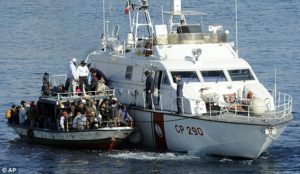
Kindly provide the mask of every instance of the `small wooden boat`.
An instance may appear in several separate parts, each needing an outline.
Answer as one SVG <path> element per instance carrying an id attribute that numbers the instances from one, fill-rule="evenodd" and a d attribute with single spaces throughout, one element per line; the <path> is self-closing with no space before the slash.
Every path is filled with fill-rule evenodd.
<path id="1" fill-rule="evenodd" d="M 72 130 L 68 132 L 63 132 L 56 130 L 45 129 L 25 127 L 13 124 L 9 124 L 22 139 L 28 141 L 40 144 L 55 146 L 72 148 L 93 149 L 110 149 L 114 148 L 123 140 L 124 140 L 133 132 L 134 128 L 128 127 L 105 127 L 101 128 L 82 131 Z"/>
<path id="2" fill-rule="evenodd" d="M 49 95 L 42 95 L 39 99 L 36 106 L 38 111 L 38 117 L 43 117 L 43 120 L 49 120 L 41 123 L 35 123 L 34 126 L 28 124 L 20 124 L 9 121 L 8 125 L 13 128 L 18 135 L 24 140 L 40 144 L 72 148 L 91 149 L 111 149 L 127 138 L 135 129 L 125 124 L 121 126 L 115 126 L 112 120 L 103 120 L 100 124 L 95 127 L 87 124 L 83 130 L 76 129 L 72 128 L 72 114 L 74 116 L 71 111 L 71 107 L 85 99 L 94 101 L 99 104 L 104 99 L 114 96 L 114 89 L 105 90 L 105 94 L 97 95 L 90 95 L 82 94 L 82 96 L 74 95 L 69 95 L 66 93 L 53 93 Z M 70 116 L 66 120 L 66 128 L 62 129 L 60 126 L 60 117 L 63 110 L 69 110 Z"/>

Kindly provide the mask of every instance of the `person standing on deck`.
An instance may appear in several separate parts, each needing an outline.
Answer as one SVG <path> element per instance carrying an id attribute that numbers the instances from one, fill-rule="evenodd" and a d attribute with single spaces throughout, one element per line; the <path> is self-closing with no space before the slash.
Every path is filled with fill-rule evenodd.
<path id="1" fill-rule="evenodd" d="M 149 71 L 145 71 L 146 80 L 145 87 L 144 92 L 145 90 L 146 96 L 146 108 L 148 109 L 152 109 L 152 93 L 153 79 Z"/>
<path id="2" fill-rule="evenodd" d="M 182 114 L 183 112 L 182 105 L 183 107 L 182 103 L 183 104 L 182 100 L 183 98 L 183 93 L 182 91 L 183 87 L 183 83 L 181 77 L 181 75 L 179 74 L 177 75 L 175 81 L 176 79 L 177 88 L 176 92 L 177 96 L 177 114 Z"/>
<path id="3" fill-rule="evenodd" d="M 77 68 L 77 70 L 79 78 L 79 87 L 81 92 L 83 92 L 85 89 L 85 91 L 89 91 L 88 80 L 89 70 L 87 66 L 86 67 L 86 63 L 85 61 L 81 61 L 80 67 L 79 65 Z M 83 83 L 86 86 L 84 87 L 83 88 Z"/>
<path id="4" fill-rule="evenodd" d="M 18 114 L 19 118 L 19 121 L 20 125 L 24 126 L 25 124 L 26 119 L 27 121 L 27 116 L 26 112 L 27 114 L 27 109 L 25 109 L 29 107 L 28 106 L 26 102 L 25 101 L 21 101 L 21 107 L 20 105 L 19 116 Z"/>
<path id="5" fill-rule="evenodd" d="M 79 80 L 78 71 L 77 73 L 76 67 L 76 63 L 77 59 L 76 58 L 72 58 L 72 60 L 68 63 L 70 63 L 68 71 L 68 77 L 67 81 L 69 82 L 68 92 L 70 96 L 70 94 L 71 92 L 74 96 L 76 93 L 76 85 Z"/>
<path id="6" fill-rule="evenodd" d="M 62 111 L 62 116 L 60 118 L 60 127 L 64 133 L 65 130 L 66 125 L 65 127 L 66 123 L 67 125 L 67 120 L 68 114 L 65 110 L 63 113 Z"/>

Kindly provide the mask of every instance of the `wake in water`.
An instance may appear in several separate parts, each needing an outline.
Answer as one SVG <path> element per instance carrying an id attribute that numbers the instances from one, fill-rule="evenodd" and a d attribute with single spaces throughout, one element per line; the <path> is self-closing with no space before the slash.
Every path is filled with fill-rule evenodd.
<path id="1" fill-rule="evenodd" d="M 177 160 L 175 161 L 182 160 L 191 160 L 200 159 L 200 157 L 188 155 L 189 154 L 184 154 L 168 152 L 166 153 L 148 152 L 140 152 L 122 151 L 114 151 L 114 152 L 107 154 L 99 154 L 100 156 L 111 157 L 109 158 L 126 159 L 143 160 L 147 160 L 151 161 L 153 160 L 157 161 L 172 160 Z"/>

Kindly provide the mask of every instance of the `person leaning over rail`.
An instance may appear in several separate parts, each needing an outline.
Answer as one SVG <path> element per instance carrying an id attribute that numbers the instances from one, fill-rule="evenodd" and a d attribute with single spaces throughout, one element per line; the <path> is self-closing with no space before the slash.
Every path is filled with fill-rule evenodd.
<path id="1" fill-rule="evenodd" d="M 90 71 L 92 75 L 92 77 L 97 77 L 98 81 L 99 79 L 103 79 L 105 81 L 105 85 L 109 85 L 106 83 L 108 83 L 107 79 L 103 72 L 100 70 L 96 68 L 90 68 Z"/>

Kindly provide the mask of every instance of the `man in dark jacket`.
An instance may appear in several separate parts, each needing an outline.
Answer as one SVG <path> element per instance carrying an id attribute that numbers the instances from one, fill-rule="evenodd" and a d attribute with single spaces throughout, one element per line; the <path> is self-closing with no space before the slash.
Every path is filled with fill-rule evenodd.
<path id="1" fill-rule="evenodd" d="M 178 114 L 182 114 L 183 112 L 183 108 L 182 110 L 183 103 L 182 101 L 183 97 L 183 93 L 182 91 L 183 87 L 183 83 L 181 77 L 181 76 L 179 73 L 176 77 L 177 91 L 176 90 L 177 98 L 177 112 Z"/>
<path id="2" fill-rule="evenodd" d="M 145 71 L 146 81 L 145 86 L 145 90 L 144 88 L 146 95 L 146 108 L 148 109 L 152 109 L 152 93 L 153 79 L 149 71 Z"/>
<path id="3" fill-rule="evenodd" d="M 106 77 L 102 71 L 96 68 L 90 68 L 90 71 L 92 75 L 92 77 L 96 76 L 98 80 L 99 79 L 103 79 L 104 80 L 106 85 L 107 85 L 107 78 Z"/>

